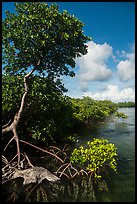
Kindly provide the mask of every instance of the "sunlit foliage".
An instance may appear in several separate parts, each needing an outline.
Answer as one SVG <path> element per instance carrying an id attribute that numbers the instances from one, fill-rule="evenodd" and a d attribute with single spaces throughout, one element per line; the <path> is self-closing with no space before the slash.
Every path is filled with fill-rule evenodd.
<path id="1" fill-rule="evenodd" d="M 115 117 L 127 119 L 129 117 L 127 115 L 122 112 L 120 112 L 116 111 L 114 115 L 115 115 Z"/>
<path id="2" fill-rule="evenodd" d="M 81 146 L 73 150 L 72 155 L 70 158 L 71 162 L 76 165 L 80 167 L 78 168 L 83 168 L 89 172 L 91 172 L 94 178 L 101 178 L 102 173 L 108 168 L 108 167 L 112 169 L 116 172 L 117 170 L 116 165 L 117 167 L 117 159 L 116 161 L 117 155 L 116 148 L 114 144 L 108 142 L 108 140 L 94 138 L 93 141 L 88 141 L 86 147 Z"/>
<path id="3" fill-rule="evenodd" d="M 107 117 L 111 115 L 110 114 L 114 113 L 117 109 L 117 105 L 111 101 L 107 100 L 101 101 L 92 99 L 89 97 L 85 97 L 82 99 L 71 99 L 72 104 L 74 111 L 74 116 L 78 119 L 85 122 L 86 123 L 102 121 Z"/>

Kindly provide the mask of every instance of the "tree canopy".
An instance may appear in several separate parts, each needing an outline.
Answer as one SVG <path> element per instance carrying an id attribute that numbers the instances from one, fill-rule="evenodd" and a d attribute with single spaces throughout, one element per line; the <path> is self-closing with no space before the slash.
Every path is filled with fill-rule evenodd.
<path id="1" fill-rule="evenodd" d="M 44 124 L 41 114 L 48 115 L 52 115 L 57 116 L 54 113 L 54 105 L 57 107 L 55 102 L 60 100 L 59 98 L 63 88 L 60 82 L 60 75 L 68 75 L 72 77 L 75 75 L 71 68 L 75 68 L 75 58 L 87 53 L 87 46 L 85 43 L 92 38 L 84 36 L 82 28 L 85 25 L 73 15 L 71 15 L 66 11 L 60 12 L 58 6 L 54 4 L 49 5 L 42 2 L 21 2 L 15 4 L 16 13 L 10 13 L 6 10 L 6 17 L 2 23 L 2 42 L 3 72 L 3 92 L 4 103 L 6 98 L 8 102 L 3 104 L 4 113 L 4 117 L 3 121 L 7 123 L 3 125 L 2 134 L 13 131 L 13 136 L 7 145 L 9 145 L 14 138 L 17 144 L 18 164 L 20 160 L 19 138 L 17 131 L 17 126 L 20 127 L 20 122 L 22 119 L 22 113 L 29 110 L 34 113 L 36 113 L 36 124 L 33 120 L 31 124 L 27 119 L 33 114 L 29 113 L 23 121 L 23 124 L 31 125 L 31 128 L 34 127 L 33 133 L 34 131 L 35 138 L 39 138 L 39 134 L 41 134 L 38 130 L 42 123 L 45 127 L 42 126 L 42 130 L 49 132 L 50 131 L 54 131 L 54 122 L 51 117 L 46 118 L 46 124 Z M 38 100 L 39 104 L 34 102 Z M 50 113 L 45 114 L 46 111 Z M 49 101 L 53 98 L 52 102 Z M 10 122 L 6 122 L 10 119 Z"/>
<path id="2" fill-rule="evenodd" d="M 12 14 L 6 11 L 6 17 L 2 23 L 2 50 L 3 64 L 2 85 L 2 124 L 3 122 L 2 134 L 8 133 L 11 138 L 2 136 L 3 153 L 14 139 L 17 147 L 17 153 L 13 157 L 15 148 L 11 145 L 13 152 L 9 155 L 10 161 L 3 155 L 3 160 L 5 165 L 2 170 L 3 174 L 3 178 L 9 181 L 13 169 L 21 173 L 27 170 L 30 172 L 30 165 L 34 173 L 42 167 L 33 166 L 24 150 L 25 144 L 45 153 L 55 158 L 53 164 L 57 161 L 61 161 L 62 165 L 58 169 L 55 174 L 60 174 L 60 178 L 64 174 L 69 178 L 74 178 L 80 171 L 72 167 L 72 163 L 77 160 L 77 153 L 79 158 L 83 160 L 86 153 L 89 158 L 89 164 L 86 168 L 92 173 L 96 173 L 96 165 L 100 168 L 104 163 L 99 156 L 94 158 L 98 160 L 98 163 L 91 161 L 90 152 L 95 145 L 97 151 L 91 153 L 95 153 L 99 150 L 103 153 L 108 150 L 107 158 L 102 158 L 109 160 L 112 168 L 115 169 L 114 163 L 111 157 L 116 156 L 115 148 L 111 145 L 107 145 L 103 141 L 97 140 L 88 143 L 90 150 L 82 150 L 75 149 L 70 160 L 65 151 L 67 151 L 66 145 L 61 149 L 52 145 L 54 144 L 60 144 L 68 139 L 75 141 L 76 131 L 80 126 L 91 121 L 101 121 L 116 110 L 115 104 L 110 101 L 99 102 L 88 97 L 81 99 L 73 99 L 63 95 L 64 87 L 60 79 L 60 75 L 75 76 L 73 69 L 75 66 L 75 59 L 87 53 L 87 47 L 86 42 L 92 39 L 84 35 L 83 30 L 84 24 L 73 15 L 71 15 L 66 11 L 60 12 L 58 6 L 54 4 L 49 5 L 43 2 L 21 2 L 14 5 L 17 12 Z M 39 160 L 44 161 L 40 159 L 38 152 L 35 152 Z M 26 173 L 28 179 L 33 176 Z M 27 197 L 29 197 L 34 188 L 32 188 Z M 37 147 L 39 140 L 42 147 Z M 64 170 L 68 170 L 69 177 L 68 177 Z M 5 167 L 10 168 L 5 173 Z M 46 163 L 50 158 L 45 158 Z M 99 141 L 99 149 L 96 145 Z M 105 148 L 102 150 L 101 148 L 103 144 Z M 36 176 L 32 178 L 32 184 L 34 180 Z M 40 195 L 37 190 L 37 198 Z M 59 153 L 63 156 L 62 160 Z M 70 173 L 73 169 L 74 174 Z M 24 146 L 20 146 L 21 142 Z M 15 159 L 18 159 L 16 164 Z M 13 192 L 16 192 L 14 187 Z M 31 150 L 28 151 L 30 155 Z M 33 157 L 34 152 L 32 151 Z M 47 149 L 45 149 L 45 144 Z"/>
<path id="3" fill-rule="evenodd" d="M 37 73 L 42 73 L 46 74 L 51 77 L 55 76 L 66 75 L 74 76 L 74 72 L 70 70 L 70 67 L 73 68 L 75 67 L 75 58 L 87 53 L 87 46 L 84 44 L 91 38 L 85 36 L 82 29 L 84 24 L 73 15 L 70 15 L 65 9 L 61 14 L 57 5 L 53 4 L 49 6 L 48 4 L 39 2 L 23 2 L 15 4 L 16 8 L 16 13 L 11 14 L 9 11 L 6 11 L 7 16 L 2 23 L 2 34 L 3 56 L 4 61 L 3 62 L 5 65 L 3 69 L 7 72 L 11 74 L 23 73 L 27 73 L 31 68 L 35 68 L 38 72 Z"/>

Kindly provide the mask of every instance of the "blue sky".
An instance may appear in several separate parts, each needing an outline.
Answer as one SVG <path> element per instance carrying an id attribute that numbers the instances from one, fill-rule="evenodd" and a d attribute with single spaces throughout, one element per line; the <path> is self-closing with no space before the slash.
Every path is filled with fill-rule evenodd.
<path id="1" fill-rule="evenodd" d="M 66 77 L 62 77 L 62 81 L 68 90 L 68 92 L 64 94 L 77 98 L 77 97 L 81 98 L 84 96 L 89 96 L 94 99 L 101 100 L 107 99 L 115 102 L 120 101 L 135 101 L 135 2 L 56 2 L 59 6 L 60 11 L 66 10 L 73 15 L 83 22 L 85 26 L 83 28 L 84 34 L 91 37 L 93 40 L 87 43 L 88 47 L 88 54 L 76 59 L 76 67 L 75 69 L 76 75 L 74 78 Z M 5 17 L 4 11 L 8 10 L 11 12 L 15 12 L 14 7 L 14 2 L 2 2 L 2 17 Z"/>

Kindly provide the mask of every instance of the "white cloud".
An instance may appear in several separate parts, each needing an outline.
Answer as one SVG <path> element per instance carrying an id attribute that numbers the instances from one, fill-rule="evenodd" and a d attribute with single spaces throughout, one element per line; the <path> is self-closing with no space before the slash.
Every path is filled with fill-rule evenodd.
<path id="1" fill-rule="evenodd" d="M 103 81 L 107 79 L 111 76 L 111 70 L 107 67 L 106 62 L 109 57 L 112 56 L 112 47 L 106 43 L 102 44 L 103 45 L 94 43 L 96 42 L 90 41 L 91 42 L 87 43 L 88 47 L 88 53 L 85 55 L 76 59 L 76 62 L 80 69 L 79 72 L 78 77 L 82 86 L 85 88 L 86 87 L 88 82 L 91 81 Z"/>
<path id="2" fill-rule="evenodd" d="M 118 64 L 117 66 L 119 77 L 121 80 L 122 81 L 127 81 L 134 78 L 135 76 L 135 50 L 133 45 L 132 50 L 132 52 L 131 53 L 127 53 L 124 51 L 122 51 L 123 57 L 127 58 L 125 59 L 127 60 L 121 60 Z"/>
<path id="3" fill-rule="evenodd" d="M 96 100 L 110 100 L 114 102 L 127 101 L 135 101 L 135 91 L 131 88 L 126 88 L 120 91 L 117 85 L 114 85 L 110 84 L 106 87 L 107 88 L 99 92 L 97 92 L 93 94 L 90 92 L 86 92 L 82 95 L 84 96 L 88 96 Z"/>

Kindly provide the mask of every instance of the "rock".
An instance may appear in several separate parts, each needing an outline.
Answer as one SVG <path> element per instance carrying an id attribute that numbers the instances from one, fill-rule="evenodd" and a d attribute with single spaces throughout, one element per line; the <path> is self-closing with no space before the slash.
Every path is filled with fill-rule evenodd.
<path id="1" fill-rule="evenodd" d="M 55 183 L 61 180 L 59 179 L 61 178 L 59 178 L 53 174 L 48 170 L 42 167 L 35 166 L 35 167 L 27 169 L 21 170 L 16 169 L 14 173 L 13 174 L 12 180 L 13 179 L 20 177 L 24 178 L 24 182 L 23 183 L 24 185 L 32 183 L 40 183 L 45 179 L 46 179 L 51 182 Z"/>

